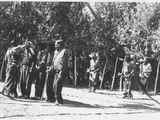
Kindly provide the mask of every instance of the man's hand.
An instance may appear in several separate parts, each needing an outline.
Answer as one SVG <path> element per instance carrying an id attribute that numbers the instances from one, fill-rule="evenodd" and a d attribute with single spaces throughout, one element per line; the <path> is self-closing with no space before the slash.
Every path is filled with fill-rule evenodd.
<path id="1" fill-rule="evenodd" d="M 47 66 L 47 68 L 46 72 L 48 72 L 52 70 L 54 68 L 51 66 Z"/>
<path id="2" fill-rule="evenodd" d="M 86 71 L 86 72 L 90 72 L 90 71 L 89 67 Z"/>

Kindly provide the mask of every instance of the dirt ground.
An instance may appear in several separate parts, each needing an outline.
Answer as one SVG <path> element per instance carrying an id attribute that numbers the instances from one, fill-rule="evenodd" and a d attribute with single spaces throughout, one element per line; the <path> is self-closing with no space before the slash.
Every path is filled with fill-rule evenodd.
<path id="1" fill-rule="evenodd" d="M 117 91 L 101 90 L 97 90 L 96 93 L 89 93 L 87 89 L 78 88 L 74 88 L 64 87 L 63 90 L 64 105 L 60 106 L 57 106 L 52 103 L 46 102 L 45 101 L 20 99 L 11 99 L 0 94 L 0 119 L 9 120 L 51 120 L 49 119 L 56 120 L 92 120 L 146 120 L 159 120 L 160 114 L 160 105 L 141 93 L 142 92 L 138 92 L 134 91 L 133 94 L 134 98 L 132 100 L 130 99 L 122 99 L 122 92 Z M 152 96 L 154 99 L 160 102 L 160 95 L 155 95 L 157 96 Z M 34 96 L 34 87 L 32 87 L 32 92 L 31 96 Z M 0 83 L 0 88 L 2 88 L 2 86 Z"/>

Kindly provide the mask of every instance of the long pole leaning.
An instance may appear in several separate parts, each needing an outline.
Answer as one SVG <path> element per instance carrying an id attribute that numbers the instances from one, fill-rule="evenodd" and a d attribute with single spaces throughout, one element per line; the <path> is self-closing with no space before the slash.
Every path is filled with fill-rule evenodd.
<path id="1" fill-rule="evenodd" d="M 47 71 L 46 74 L 45 82 L 42 94 L 42 97 L 41 99 L 45 98 L 43 99 L 47 99 L 47 82 L 49 78 L 49 72 L 51 71 Z"/>
<path id="2" fill-rule="evenodd" d="M 102 79 L 99 87 L 101 90 L 102 86 L 104 79 L 106 69 L 107 63 L 108 61 L 106 56 L 106 58 L 105 65 L 103 70 Z"/>
<path id="3" fill-rule="evenodd" d="M 124 65 L 125 65 L 126 55 L 125 58 L 123 60 L 123 66 L 122 67 L 120 80 L 119 87 L 119 91 L 122 91 L 123 86 L 122 88 L 123 77 Z"/>
<path id="4" fill-rule="evenodd" d="M 75 54 L 74 59 L 74 80 L 75 78 L 74 82 L 74 86 L 77 87 L 77 58 Z"/>
<path id="5" fill-rule="evenodd" d="M 115 64 L 113 77 L 111 86 L 111 90 L 113 90 L 114 85 L 115 81 L 115 79 L 117 68 L 118 61 L 118 57 L 117 56 Z"/>
<path id="6" fill-rule="evenodd" d="M 154 95 L 156 95 L 157 90 L 157 86 L 159 74 L 160 61 L 160 57 L 158 57 L 158 63 L 156 76 L 154 89 Z"/>

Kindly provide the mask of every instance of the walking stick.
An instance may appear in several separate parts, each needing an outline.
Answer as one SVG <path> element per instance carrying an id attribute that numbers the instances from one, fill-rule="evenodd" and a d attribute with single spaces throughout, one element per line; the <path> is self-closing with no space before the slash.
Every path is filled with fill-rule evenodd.
<path id="1" fill-rule="evenodd" d="M 158 63 L 156 76 L 154 89 L 154 95 L 156 95 L 157 86 L 159 74 L 160 61 L 160 58 L 158 58 Z"/>
<path id="2" fill-rule="evenodd" d="M 47 84 L 49 73 L 48 69 L 46 72 L 45 84 L 44 85 L 42 96 L 41 100 L 42 99 L 45 98 L 43 99 L 47 98 L 47 93 L 46 95 L 47 89 Z"/>
<path id="3" fill-rule="evenodd" d="M 115 81 L 115 78 L 117 69 L 118 57 L 116 59 L 114 71 L 113 78 L 111 86 L 111 90 L 113 90 L 114 85 Z"/>
<path id="4" fill-rule="evenodd" d="M 107 56 L 106 58 L 105 65 L 103 70 L 102 79 L 99 87 L 101 90 L 102 86 L 104 80 L 104 77 L 106 69 L 107 63 Z"/>
<path id="5" fill-rule="evenodd" d="M 76 88 L 77 86 L 77 68 L 76 55 L 74 58 L 74 77 L 75 81 L 74 84 Z"/>

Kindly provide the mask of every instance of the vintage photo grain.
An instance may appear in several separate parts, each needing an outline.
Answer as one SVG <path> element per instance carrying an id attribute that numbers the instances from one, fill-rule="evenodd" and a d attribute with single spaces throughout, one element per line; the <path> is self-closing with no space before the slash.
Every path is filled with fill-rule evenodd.
<path id="1" fill-rule="evenodd" d="M 0 1 L 0 119 L 5 120 L 125 120 L 158 120 L 160 115 L 160 24 L 160 2 L 118 1 L 100 1 L 95 1 L 6 1 Z"/>

